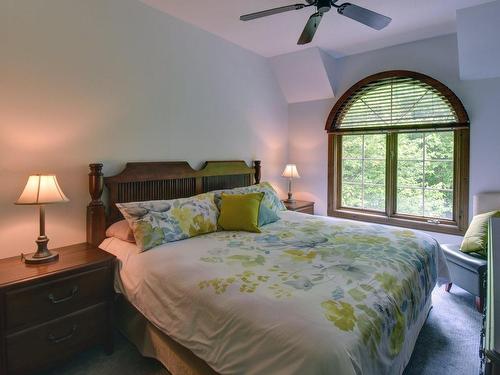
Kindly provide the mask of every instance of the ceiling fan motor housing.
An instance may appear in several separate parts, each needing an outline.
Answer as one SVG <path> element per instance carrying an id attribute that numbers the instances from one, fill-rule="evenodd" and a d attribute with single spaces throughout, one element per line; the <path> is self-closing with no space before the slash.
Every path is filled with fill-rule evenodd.
<path id="1" fill-rule="evenodd" d="M 318 0 L 316 5 L 318 10 L 319 11 L 317 12 L 322 14 L 328 12 L 331 8 L 331 0 Z"/>

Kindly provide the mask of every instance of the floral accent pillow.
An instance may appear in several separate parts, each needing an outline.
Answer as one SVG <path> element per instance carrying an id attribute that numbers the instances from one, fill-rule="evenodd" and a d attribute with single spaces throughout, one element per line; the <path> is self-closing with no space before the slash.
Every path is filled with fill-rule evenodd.
<path id="1" fill-rule="evenodd" d="M 214 198 L 216 204 L 220 211 L 221 197 L 222 193 L 227 194 L 237 194 L 260 193 L 260 192 L 264 193 L 264 197 L 261 202 L 261 203 L 275 212 L 283 211 L 287 210 L 283 203 L 278 196 L 277 193 L 269 182 L 264 182 L 246 187 L 242 187 L 231 189 L 214 191 L 215 196 Z"/>
<path id="2" fill-rule="evenodd" d="M 170 200 L 165 200 L 125 203 L 117 203 L 116 205 L 129 224 L 133 231 L 136 243 L 140 250 L 144 251 L 168 242 L 172 242 L 185 239 L 199 235 L 216 231 L 219 212 L 214 200 L 214 196 L 211 192 L 192 197 Z"/>

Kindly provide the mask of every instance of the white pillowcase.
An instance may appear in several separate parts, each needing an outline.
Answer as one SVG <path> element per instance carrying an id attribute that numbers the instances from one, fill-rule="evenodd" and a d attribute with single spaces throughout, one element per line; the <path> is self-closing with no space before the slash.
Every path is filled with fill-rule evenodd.
<path id="1" fill-rule="evenodd" d="M 107 228 L 106 233 L 106 237 L 113 237 L 132 243 L 136 242 L 133 232 L 126 220 L 120 220 Z"/>

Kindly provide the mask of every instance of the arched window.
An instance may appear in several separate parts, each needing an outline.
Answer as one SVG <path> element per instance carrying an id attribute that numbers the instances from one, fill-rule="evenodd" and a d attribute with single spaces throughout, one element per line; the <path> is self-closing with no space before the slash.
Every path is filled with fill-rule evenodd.
<path id="1" fill-rule="evenodd" d="M 465 231 L 468 221 L 469 118 L 461 102 L 451 90 L 436 80 L 420 73 L 405 71 L 389 71 L 367 77 L 350 88 L 337 102 L 331 112 L 326 125 L 329 143 L 328 215 L 460 235 Z"/>

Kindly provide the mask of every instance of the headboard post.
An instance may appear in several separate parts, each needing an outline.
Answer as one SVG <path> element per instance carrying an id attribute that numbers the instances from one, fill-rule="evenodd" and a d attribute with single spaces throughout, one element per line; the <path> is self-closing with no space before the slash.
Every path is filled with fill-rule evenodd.
<path id="1" fill-rule="evenodd" d="M 261 162 L 260 160 L 256 160 L 254 161 L 255 175 L 255 183 L 258 184 L 260 183 L 261 177 Z"/>
<path id="2" fill-rule="evenodd" d="M 104 204 L 101 199 L 104 186 L 104 179 L 102 171 L 103 164 L 89 164 L 90 171 L 89 176 L 89 192 L 92 200 L 87 207 L 87 242 L 95 246 L 97 246 L 104 240 L 105 236 L 106 220 Z"/>

